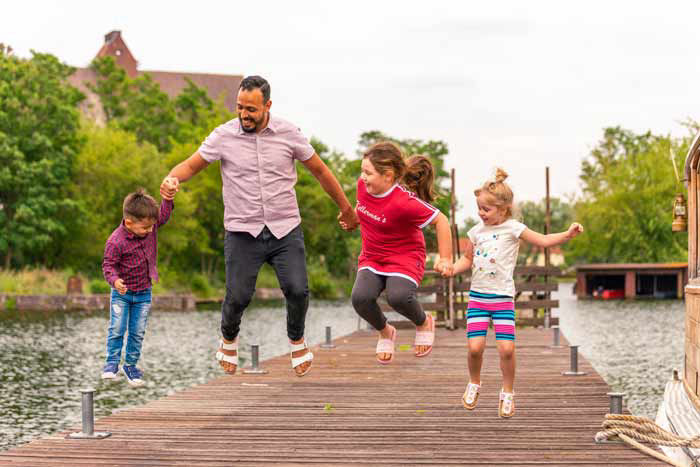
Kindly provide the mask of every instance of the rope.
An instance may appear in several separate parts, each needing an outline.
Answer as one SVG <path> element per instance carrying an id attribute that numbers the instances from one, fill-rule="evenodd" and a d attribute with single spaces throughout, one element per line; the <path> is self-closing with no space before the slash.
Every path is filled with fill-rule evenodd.
<path id="1" fill-rule="evenodd" d="M 607 414 L 602 425 L 603 430 L 594 435 L 597 442 L 604 441 L 616 436 L 632 446 L 645 453 L 674 466 L 684 467 L 684 464 L 680 464 L 661 453 L 641 444 L 639 441 L 655 445 L 688 448 L 700 448 L 700 435 L 689 438 L 683 437 L 667 431 L 660 427 L 653 421 L 645 417 L 616 414 Z M 693 459 L 693 465 L 698 466 L 697 459 Z"/>

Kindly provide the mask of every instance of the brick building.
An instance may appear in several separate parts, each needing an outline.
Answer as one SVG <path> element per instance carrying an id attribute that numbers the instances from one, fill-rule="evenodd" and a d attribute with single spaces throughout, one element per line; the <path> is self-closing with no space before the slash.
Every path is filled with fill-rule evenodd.
<path id="1" fill-rule="evenodd" d="M 227 109 L 234 111 L 238 89 L 243 75 L 230 75 L 139 70 L 137 61 L 125 43 L 120 31 L 114 30 L 105 35 L 105 41 L 95 58 L 109 56 L 114 57 L 116 63 L 124 69 L 129 77 L 133 78 L 145 73 L 149 74 L 165 93 L 172 97 L 177 96 L 187 85 L 185 78 L 189 78 L 196 86 L 206 89 L 210 98 L 217 100 L 224 94 L 224 104 Z M 95 72 L 89 68 L 77 68 L 74 74 L 69 78 L 69 82 L 81 90 L 87 97 L 83 104 L 83 111 L 99 123 L 104 123 L 104 115 L 98 97 L 87 88 L 86 83 L 95 83 L 97 77 Z"/>

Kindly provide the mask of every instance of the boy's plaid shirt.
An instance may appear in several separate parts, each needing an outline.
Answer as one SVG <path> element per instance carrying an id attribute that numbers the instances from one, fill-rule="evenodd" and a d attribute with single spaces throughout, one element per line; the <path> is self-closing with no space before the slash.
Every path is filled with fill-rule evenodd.
<path id="1" fill-rule="evenodd" d="M 174 207 L 174 201 L 162 200 L 159 212 L 159 217 L 152 231 L 146 237 L 139 237 L 129 232 L 126 228 L 123 220 L 119 227 L 112 232 L 106 244 L 103 262 L 103 273 L 106 280 L 113 288 L 116 279 L 122 279 L 128 290 L 134 292 L 145 290 L 151 287 L 151 280 L 158 281 L 157 262 L 157 234 L 158 228 L 167 222 Z"/>

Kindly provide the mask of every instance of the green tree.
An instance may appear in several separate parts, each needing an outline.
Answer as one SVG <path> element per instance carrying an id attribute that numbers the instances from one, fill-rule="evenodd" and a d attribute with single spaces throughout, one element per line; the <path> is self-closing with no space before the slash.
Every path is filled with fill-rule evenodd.
<path id="1" fill-rule="evenodd" d="M 58 219 L 60 215 L 75 211 L 78 207 L 72 200 L 64 198 L 62 189 L 71 177 L 74 157 L 80 148 L 78 105 L 84 97 L 78 90 L 67 84 L 66 79 L 74 70 L 51 55 L 32 52 L 32 59 L 19 59 L 0 47 L 0 232 L 0 251 L 4 256 L 5 267 L 9 268 L 15 258 L 18 265 L 35 261 L 47 264 L 53 256 L 49 251 L 54 240 L 65 235 L 67 229 Z"/>
<path id="2" fill-rule="evenodd" d="M 359 232 L 348 233 L 342 230 L 337 222 L 338 208 L 325 192 L 312 174 L 301 164 L 297 164 L 298 181 L 295 187 L 301 216 L 308 258 L 312 264 L 318 264 L 336 276 L 343 276 L 352 268 L 359 252 Z M 353 164 L 337 151 L 330 151 L 328 147 L 317 139 L 312 138 L 311 143 L 316 152 L 336 176 L 353 206 L 355 202 L 354 194 L 356 176 L 347 166 Z"/>
<path id="3" fill-rule="evenodd" d="M 117 128 L 100 128 L 92 124 L 85 122 L 82 133 L 86 142 L 76 158 L 73 176 L 68 188 L 69 197 L 81 206 L 82 211 L 79 217 L 62 219 L 68 228 L 69 233 L 61 248 L 66 264 L 81 270 L 97 274 L 100 266 L 106 240 L 122 220 L 122 201 L 128 193 L 144 186 L 150 194 L 156 195 L 164 168 L 157 149 L 151 144 L 139 142 L 133 134 Z"/>
<path id="4" fill-rule="evenodd" d="M 95 58 L 90 67 L 96 72 L 98 77 L 96 83 L 90 87 L 100 98 L 107 121 L 111 124 L 135 134 L 140 141 L 145 141 L 154 145 L 159 151 L 166 152 L 172 149 L 173 140 L 177 139 L 182 133 L 182 125 L 178 118 L 176 102 L 169 97 L 152 78 L 147 72 L 135 78 L 128 77 L 124 70 L 115 63 L 113 57 Z M 195 85 L 189 82 L 189 88 Z"/>
<path id="5" fill-rule="evenodd" d="M 591 152 L 590 157 L 583 162 L 581 178 L 583 193 L 581 198 L 574 207 L 575 220 L 582 223 L 587 231 L 571 242 L 566 254 L 568 262 L 652 262 L 681 261 L 687 257 L 687 234 L 675 234 L 671 232 L 672 204 L 676 193 L 682 190 L 676 180 L 669 155 L 672 149 L 676 156 L 674 163 L 683 168 L 683 156 L 688 150 L 689 138 L 674 139 L 668 136 L 660 136 L 647 133 L 639 134 L 617 127 L 605 129 L 603 138 Z"/>

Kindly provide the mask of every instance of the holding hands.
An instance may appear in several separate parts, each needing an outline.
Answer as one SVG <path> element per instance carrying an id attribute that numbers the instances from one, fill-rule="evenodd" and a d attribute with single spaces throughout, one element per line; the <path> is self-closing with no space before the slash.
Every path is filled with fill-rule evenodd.
<path id="1" fill-rule="evenodd" d="M 351 231 L 357 228 L 359 224 L 359 219 L 354 209 L 353 208 L 349 208 L 339 213 L 337 218 L 342 229 L 346 231 Z"/>
<path id="2" fill-rule="evenodd" d="M 444 277 L 450 277 L 454 275 L 453 265 L 451 259 L 447 258 L 441 257 L 434 266 L 434 270 L 439 273 Z"/>
<path id="3" fill-rule="evenodd" d="M 179 190 L 179 182 L 178 178 L 174 177 L 166 176 L 161 184 L 160 189 L 160 193 L 163 198 L 167 200 L 173 200 L 175 195 Z"/>

